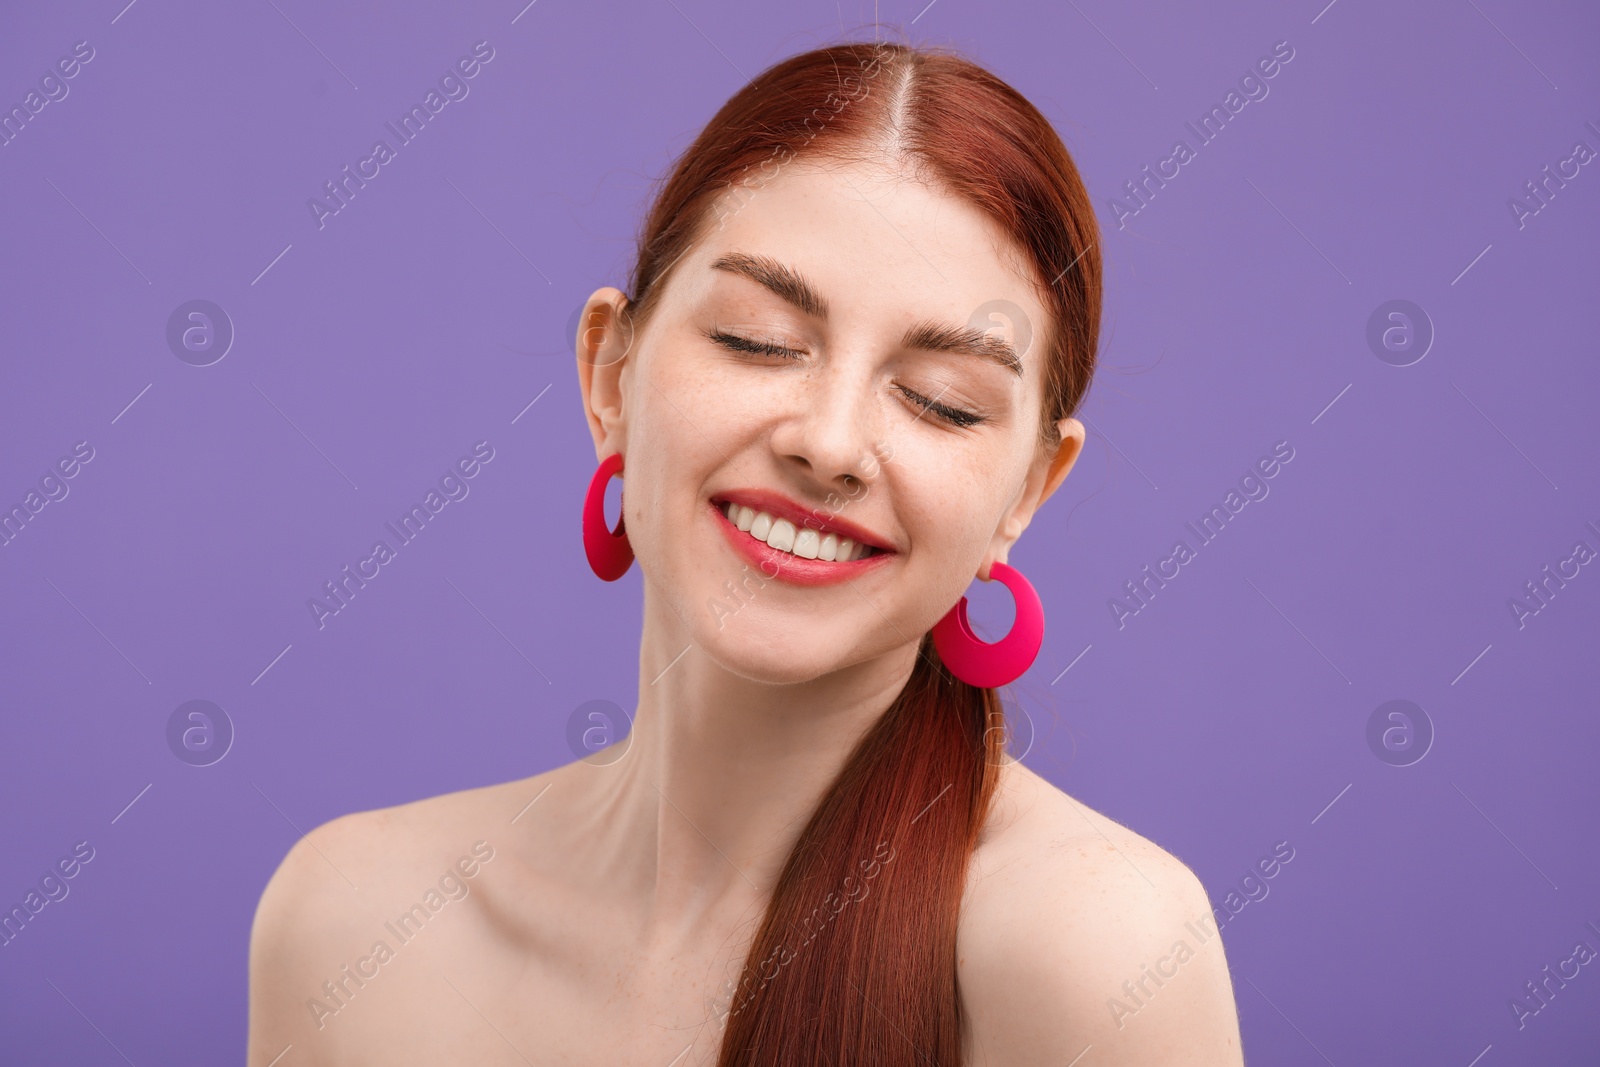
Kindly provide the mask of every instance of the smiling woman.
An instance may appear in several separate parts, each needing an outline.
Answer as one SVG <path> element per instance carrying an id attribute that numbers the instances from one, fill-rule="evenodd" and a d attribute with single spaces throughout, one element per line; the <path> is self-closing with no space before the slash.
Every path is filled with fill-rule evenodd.
<path id="1" fill-rule="evenodd" d="M 805 1065 L 1241 1064 L 1237 1022 L 1220 936 L 1195 945 L 1131 1020 L 1113 1004 L 1148 961 L 1166 959 L 1211 907 L 1196 877 L 1177 859 L 1009 759 L 998 690 L 1028 667 L 1042 640 L 1044 603 L 1007 557 L 1038 509 L 1068 476 L 1085 438 L 1077 411 L 1094 369 L 1101 300 L 1097 226 L 1076 166 L 1044 117 L 1012 88 L 960 56 L 892 44 L 844 44 L 793 56 L 756 77 L 719 111 L 669 174 L 646 218 L 629 290 L 599 288 L 579 316 L 577 380 L 598 463 L 584 510 L 584 547 L 598 577 L 613 581 L 638 561 L 645 586 L 638 701 L 624 754 L 600 767 L 583 760 L 525 779 L 342 818 L 316 829 L 291 851 L 262 896 L 252 940 L 251 1063 L 263 1067 L 291 1046 L 297 1062 Z M 299 1001 L 441 857 L 493 831 L 499 858 L 441 934 L 320 1034 Z M 962 594 L 974 577 L 1005 582 L 1018 604 L 1012 632 L 992 646 L 970 632 Z M 623 477 L 622 516 L 608 529 L 603 494 L 611 476 Z M 703 609 L 735 594 L 737 612 Z"/>

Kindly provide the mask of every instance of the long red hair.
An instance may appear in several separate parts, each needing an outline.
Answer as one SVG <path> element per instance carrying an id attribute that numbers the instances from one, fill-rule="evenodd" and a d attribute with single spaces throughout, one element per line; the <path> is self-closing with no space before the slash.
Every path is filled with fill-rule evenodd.
<path id="1" fill-rule="evenodd" d="M 968 864 L 1006 757 L 1003 707 L 995 690 L 969 686 L 947 672 L 927 634 L 906 687 L 857 745 L 803 830 L 785 865 L 727 1008 L 719 1066 L 861 1064 L 894 1067 L 960 1064 L 963 1034 L 956 966 L 957 924 Z M 797 54 L 762 72 L 729 100 L 677 162 L 646 216 L 630 286 L 629 319 L 641 330 L 672 268 L 694 242 L 753 187 L 801 153 L 860 158 L 893 151 L 911 156 L 945 189 L 977 205 L 1028 255 L 1051 323 L 1029 346 L 1046 360 L 1041 446 L 1057 445 L 1056 421 L 1077 411 L 1094 369 L 1101 300 L 1099 232 L 1086 189 L 1064 144 L 1041 113 L 1005 82 L 959 55 L 892 43 L 848 43 Z"/>

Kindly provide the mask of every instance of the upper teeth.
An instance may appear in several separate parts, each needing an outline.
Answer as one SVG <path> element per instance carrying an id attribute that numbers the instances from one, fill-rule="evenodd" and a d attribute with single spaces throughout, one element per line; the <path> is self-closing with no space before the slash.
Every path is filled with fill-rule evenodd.
<path id="1" fill-rule="evenodd" d="M 725 514 L 738 528 L 773 548 L 805 558 L 840 562 L 860 559 L 872 552 L 871 546 L 838 536 L 831 532 L 824 534 L 812 528 L 797 528 L 791 521 L 729 501 L 722 508 Z"/>

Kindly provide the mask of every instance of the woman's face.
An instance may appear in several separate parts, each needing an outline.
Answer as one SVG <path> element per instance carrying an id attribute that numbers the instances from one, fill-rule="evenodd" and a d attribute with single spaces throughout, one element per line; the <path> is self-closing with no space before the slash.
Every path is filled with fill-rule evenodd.
<path id="1" fill-rule="evenodd" d="M 1067 473 L 1083 439 L 1079 422 L 1063 420 L 1064 447 L 1053 456 L 1039 448 L 1044 353 L 1051 321 L 1034 290 L 1030 265 L 996 226 L 966 201 L 879 164 L 819 165 L 793 159 L 761 187 L 725 194 L 701 234 L 673 267 L 657 306 L 636 336 L 618 316 L 622 295 L 610 287 L 595 292 L 580 319 L 580 375 L 600 456 L 621 451 L 626 530 L 652 595 L 664 598 L 699 649 L 736 674 L 773 683 L 802 681 L 915 644 L 1021 533 L 1035 509 Z M 842 560 L 847 538 L 871 548 L 864 558 Z"/>

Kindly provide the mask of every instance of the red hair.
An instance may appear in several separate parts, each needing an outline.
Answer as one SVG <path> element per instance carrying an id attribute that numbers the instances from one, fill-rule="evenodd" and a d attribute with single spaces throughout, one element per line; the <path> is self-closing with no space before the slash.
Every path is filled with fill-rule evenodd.
<path id="1" fill-rule="evenodd" d="M 947 672 L 927 634 L 903 691 L 858 743 L 800 835 L 776 885 L 728 1008 L 718 1067 L 868 1063 L 885 1067 L 960 1063 L 963 1037 L 956 967 L 956 934 L 968 863 L 989 808 L 1004 757 L 1004 713 L 996 690 L 969 686 Z M 1056 423 L 1078 409 L 1094 368 L 1102 296 L 1098 230 L 1086 189 L 1063 143 L 1045 118 L 1016 89 L 959 55 L 892 44 L 849 43 L 792 56 L 761 73 L 726 103 L 677 162 L 646 216 L 632 278 L 629 319 L 639 330 L 657 303 L 671 268 L 744 191 L 801 154 L 838 159 L 886 159 L 914 165 L 919 174 L 979 207 L 1025 253 L 1051 324 L 1033 333 L 1046 365 L 1040 441 L 1059 445 Z"/>

